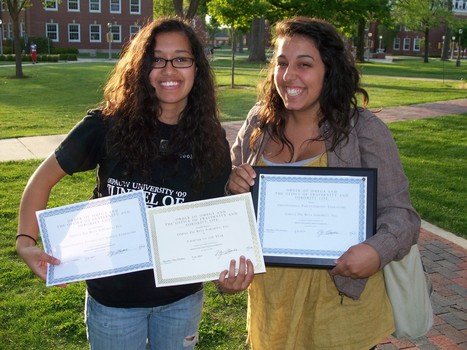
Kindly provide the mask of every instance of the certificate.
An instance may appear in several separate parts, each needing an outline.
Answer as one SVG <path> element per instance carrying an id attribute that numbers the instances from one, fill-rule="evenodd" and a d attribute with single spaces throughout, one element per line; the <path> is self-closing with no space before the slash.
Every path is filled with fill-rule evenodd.
<path id="1" fill-rule="evenodd" d="M 152 268 L 152 254 L 146 208 L 143 191 L 137 191 L 127 193 L 36 212 L 45 252 L 61 260 L 59 265 L 48 265 L 46 284 L 48 286 L 120 274 Z"/>
<path id="2" fill-rule="evenodd" d="M 154 266 L 154 272 L 157 287 L 216 280 L 221 272 L 229 268 L 230 260 L 235 259 L 238 267 L 239 256 L 243 255 L 252 261 L 255 273 L 266 272 L 255 219 L 251 193 L 237 195 L 148 209 L 149 220 L 152 234 Z"/>
<path id="3" fill-rule="evenodd" d="M 322 168 L 279 166 L 264 167 L 258 166 L 254 168 L 257 174 L 257 180 L 252 188 L 252 192 L 257 218 L 259 233 L 266 265 L 277 265 L 330 267 L 335 265 L 335 260 L 352 246 L 362 242 L 374 233 L 376 225 L 376 169 L 362 168 Z"/>

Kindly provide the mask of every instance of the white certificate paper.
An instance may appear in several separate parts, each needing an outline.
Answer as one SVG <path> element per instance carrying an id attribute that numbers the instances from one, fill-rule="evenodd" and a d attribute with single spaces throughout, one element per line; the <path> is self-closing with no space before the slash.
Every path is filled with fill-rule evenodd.
<path id="1" fill-rule="evenodd" d="M 61 260 L 61 265 L 48 265 L 46 285 L 49 286 L 149 269 L 152 268 L 152 252 L 147 214 L 143 190 L 103 198 L 36 212 L 45 252 Z"/>
<path id="2" fill-rule="evenodd" d="M 148 209 L 148 215 L 152 234 L 155 280 L 158 287 L 184 284 L 214 280 L 218 279 L 220 272 L 229 268 L 230 260 L 234 258 L 238 262 L 241 255 L 251 260 L 254 266 L 255 273 L 265 272 L 265 267 L 259 239 L 252 201 L 250 193 L 231 196 Z"/>
<path id="3" fill-rule="evenodd" d="M 362 242 L 373 234 L 375 226 L 376 184 L 376 169 L 339 168 L 254 167 L 258 174 L 258 179 L 252 189 L 252 194 L 255 199 L 259 233 L 266 264 L 273 265 L 335 266 L 335 260 L 352 246 Z"/>

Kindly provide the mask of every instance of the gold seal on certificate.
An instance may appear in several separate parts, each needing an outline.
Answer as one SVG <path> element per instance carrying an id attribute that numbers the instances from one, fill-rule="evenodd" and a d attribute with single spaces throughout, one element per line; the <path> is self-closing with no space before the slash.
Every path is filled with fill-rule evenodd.
<path id="1" fill-rule="evenodd" d="M 278 265 L 328 267 L 335 266 L 334 261 L 353 245 L 363 242 L 368 237 L 374 234 L 376 225 L 376 192 L 377 170 L 370 168 L 321 168 L 282 166 L 256 166 L 257 179 L 252 189 L 252 193 L 257 217 L 259 233 L 266 265 Z"/>

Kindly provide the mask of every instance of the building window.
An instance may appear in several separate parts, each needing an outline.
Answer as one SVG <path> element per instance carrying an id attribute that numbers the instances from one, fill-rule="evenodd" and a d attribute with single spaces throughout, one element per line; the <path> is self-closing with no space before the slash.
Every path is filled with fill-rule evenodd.
<path id="1" fill-rule="evenodd" d="M 44 2 L 44 9 L 47 11 L 58 11 L 58 0 L 48 0 Z"/>
<path id="2" fill-rule="evenodd" d="M 89 10 L 90 12 L 99 13 L 101 12 L 101 0 L 89 0 Z"/>
<path id="3" fill-rule="evenodd" d="M 405 51 L 409 51 L 410 49 L 410 38 L 404 38 L 403 45 L 403 50 Z"/>
<path id="4" fill-rule="evenodd" d="M 413 46 L 414 46 L 413 50 L 416 51 L 420 51 L 420 37 L 419 39 L 418 37 L 414 39 L 414 41 Z"/>
<path id="5" fill-rule="evenodd" d="M 46 37 L 47 37 L 54 42 L 58 42 L 59 41 L 59 37 L 58 24 L 54 23 L 47 23 L 46 26 Z"/>
<path id="6" fill-rule="evenodd" d="M 13 38 L 13 27 L 11 22 L 9 22 L 8 25 L 8 29 L 7 36 L 9 39 Z"/>
<path id="7" fill-rule="evenodd" d="M 131 39 L 140 31 L 141 27 L 138 25 L 131 25 L 130 28 L 130 39 Z"/>
<path id="8" fill-rule="evenodd" d="M 393 50 L 398 50 L 396 51 L 400 50 L 400 38 L 396 37 L 394 40 L 393 46 Z"/>
<path id="9" fill-rule="evenodd" d="M 2 0 L 0 0 L 0 5 L 1 5 L 0 7 L 2 12 L 4 12 L 8 11 L 6 3 L 6 1 Z"/>
<path id="10" fill-rule="evenodd" d="M 113 24 L 111 28 L 112 38 L 112 42 L 118 42 L 118 43 L 122 42 L 121 35 L 121 27 L 122 26 Z"/>
<path id="11" fill-rule="evenodd" d="M 110 0 L 110 13 L 121 13 L 121 0 Z"/>
<path id="12" fill-rule="evenodd" d="M 141 14 L 141 1 L 139 0 L 130 0 L 130 14 Z"/>
<path id="13" fill-rule="evenodd" d="M 78 0 L 68 0 L 68 11 L 73 12 L 79 12 L 80 10 L 80 1 Z"/>
<path id="14" fill-rule="evenodd" d="M 91 24 L 90 27 L 90 42 L 101 42 L 101 25 Z"/>
<path id="15" fill-rule="evenodd" d="M 71 42 L 80 42 L 80 25 L 78 24 L 69 24 L 68 27 L 68 41 Z"/>

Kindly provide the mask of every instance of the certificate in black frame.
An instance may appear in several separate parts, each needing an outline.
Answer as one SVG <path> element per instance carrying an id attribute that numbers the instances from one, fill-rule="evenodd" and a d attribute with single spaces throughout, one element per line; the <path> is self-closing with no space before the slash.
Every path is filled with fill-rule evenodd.
<path id="1" fill-rule="evenodd" d="M 364 223 L 364 233 L 359 242 L 363 241 L 374 234 L 376 230 L 376 213 L 377 191 L 377 169 L 373 168 L 343 168 L 321 167 L 269 166 L 254 166 L 257 176 L 254 186 L 250 187 L 256 216 L 258 222 L 258 207 L 265 200 L 266 194 L 263 193 L 263 199 L 259 199 L 260 192 L 261 176 L 265 174 L 281 176 L 282 175 L 300 175 L 306 178 L 310 177 L 310 182 L 318 178 L 330 178 L 355 179 L 355 181 L 361 181 L 366 183 L 366 201 L 365 205 L 366 213 Z M 263 246 L 263 253 L 266 265 L 273 266 L 312 267 L 330 268 L 335 266 L 335 257 L 331 258 L 314 254 L 308 257 L 306 253 L 301 252 L 297 255 L 293 251 L 290 255 L 286 254 L 274 255 L 265 250 Z M 265 234 L 261 229 L 261 223 L 259 223 L 259 233 L 262 245 Z"/>

